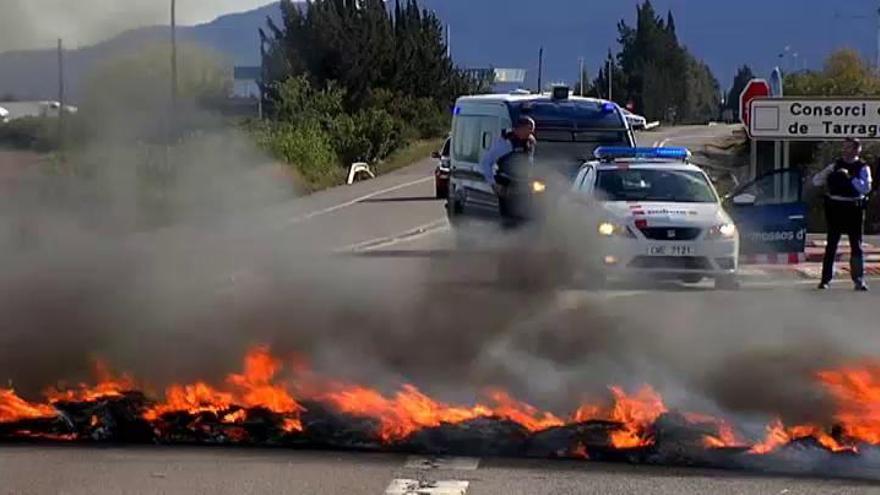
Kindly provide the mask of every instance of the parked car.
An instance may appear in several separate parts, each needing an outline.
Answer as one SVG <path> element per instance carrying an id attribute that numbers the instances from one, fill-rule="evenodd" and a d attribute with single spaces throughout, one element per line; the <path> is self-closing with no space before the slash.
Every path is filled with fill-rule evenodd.
<path id="1" fill-rule="evenodd" d="M 10 116 L 10 112 L 4 108 L 0 106 L 0 124 L 6 123 L 9 122 Z"/>
<path id="2" fill-rule="evenodd" d="M 623 108 L 621 109 L 631 128 L 635 130 L 645 130 L 647 127 L 647 120 L 644 116 L 637 115 L 626 109 Z"/>
<path id="3" fill-rule="evenodd" d="M 438 162 L 434 175 L 435 177 L 435 194 L 438 199 L 446 199 L 448 196 L 451 171 L 451 161 L 450 157 L 451 147 L 451 137 L 446 139 L 440 151 L 435 151 L 432 155 Z"/>

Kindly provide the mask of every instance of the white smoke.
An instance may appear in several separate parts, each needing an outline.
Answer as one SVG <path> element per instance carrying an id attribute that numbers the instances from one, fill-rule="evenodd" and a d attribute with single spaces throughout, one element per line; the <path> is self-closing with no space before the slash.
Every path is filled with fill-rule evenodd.
<path id="1" fill-rule="evenodd" d="M 3 0 L 0 4 L 0 51 L 38 49 L 52 47 L 58 38 L 63 38 L 69 47 L 86 46 L 102 41 L 129 29 L 162 23 L 167 24 L 170 18 L 170 0 Z M 248 10 L 267 4 L 269 0 L 178 0 L 178 22 L 182 25 L 207 22 L 223 14 Z"/>

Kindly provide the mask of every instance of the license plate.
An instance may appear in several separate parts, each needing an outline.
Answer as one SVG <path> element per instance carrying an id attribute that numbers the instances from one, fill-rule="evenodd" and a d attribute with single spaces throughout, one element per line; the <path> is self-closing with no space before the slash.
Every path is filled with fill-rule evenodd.
<path id="1" fill-rule="evenodd" d="M 693 246 L 687 245 L 654 245 L 649 247 L 649 255 L 654 256 L 693 256 L 695 252 Z"/>

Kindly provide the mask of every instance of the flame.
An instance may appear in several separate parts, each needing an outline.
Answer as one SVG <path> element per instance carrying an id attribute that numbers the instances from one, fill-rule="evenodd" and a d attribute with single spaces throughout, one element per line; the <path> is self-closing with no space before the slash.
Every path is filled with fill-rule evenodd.
<path id="1" fill-rule="evenodd" d="M 572 422 L 577 423 L 583 423 L 595 420 L 605 418 L 602 407 L 594 404 L 585 403 L 578 408 L 572 417 Z"/>
<path id="2" fill-rule="evenodd" d="M 585 444 L 579 441 L 575 446 L 570 453 L 570 456 L 577 459 L 589 460 L 590 458 L 588 450 Z"/>
<path id="3" fill-rule="evenodd" d="M 149 421 L 154 421 L 167 414 L 177 412 L 184 412 L 194 415 L 205 413 L 219 414 L 231 408 L 234 401 L 232 394 L 222 392 L 203 382 L 199 382 L 189 385 L 172 385 L 165 390 L 165 401 L 150 408 L 144 412 L 143 417 Z"/>
<path id="4" fill-rule="evenodd" d="M 48 404 L 33 404 L 21 398 L 11 389 L 0 389 L 0 423 L 9 423 L 30 419 L 49 418 L 57 416 L 56 410 Z"/>
<path id="5" fill-rule="evenodd" d="M 52 387 L 45 390 L 44 394 L 50 403 L 67 402 L 86 402 L 121 396 L 126 392 L 136 390 L 136 383 L 131 377 L 125 374 L 118 376 L 114 375 L 107 364 L 100 360 L 95 360 L 93 366 L 93 373 L 97 380 L 97 384 L 93 386 L 81 383 L 75 388 L 67 389 L 60 389 Z"/>
<path id="6" fill-rule="evenodd" d="M 611 433 L 611 444 L 617 448 L 632 448 L 651 445 L 653 441 L 650 431 L 651 427 L 662 414 L 666 413 L 667 409 L 658 393 L 651 387 L 646 385 L 637 391 L 635 395 L 629 396 L 620 387 L 609 387 L 614 397 L 615 402 L 610 419 L 622 424 L 622 428 Z"/>
<path id="7" fill-rule="evenodd" d="M 686 412 L 681 414 L 689 423 L 697 425 L 714 427 L 716 430 L 714 434 L 708 434 L 703 436 L 703 445 L 707 448 L 719 448 L 742 447 L 746 444 L 737 434 L 734 427 L 730 423 L 723 419 L 714 416 L 703 414 L 690 412 Z"/>
<path id="8" fill-rule="evenodd" d="M 875 445 L 880 445 L 880 365 L 872 363 L 859 366 L 842 368 L 837 370 L 828 370 L 817 373 L 817 377 L 835 401 L 836 408 L 835 419 L 839 423 L 847 437 L 863 442 Z"/>
<path id="9" fill-rule="evenodd" d="M 509 420 L 522 426 L 530 432 L 537 432 L 556 427 L 564 426 L 565 422 L 551 413 L 547 412 L 541 412 L 536 408 L 528 404 L 520 402 L 514 399 L 505 391 L 498 389 L 490 389 L 487 393 L 488 396 L 495 404 L 492 415 L 499 418 Z"/>
<path id="10" fill-rule="evenodd" d="M 657 391 L 646 385 L 631 394 L 616 386 L 609 387 L 611 401 L 606 404 L 585 402 L 567 419 L 520 401 L 503 389 L 487 389 L 482 399 L 471 406 L 447 404 L 431 397 L 412 385 L 404 385 L 390 396 L 370 387 L 326 380 L 315 376 L 300 357 L 285 371 L 297 380 L 289 384 L 278 379 L 285 366 L 264 345 L 251 349 L 245 356 L 241 372 L 229 374 L 221 383 L 198 382 L 169 385 L 162 400 L 146 408 L 141 414 L 145 421 L 154 422 L 169 414 L 180 413 L 196 416 L 193 423 L 209 425 L 213 417 L 199 418 L 203 414 L 212 415 L 227 427 L 229 436 L 246 439 L 248 415 L 258 408 L 277 414 L 283 430 L 290 432 L 304 431 L 300 416 L 304 409 L 293 395 L 331 407 L 343 414 L 370 419 L 377 423 L 377 438 L 386 443 L 398 442 L 423 429 L 487 418 L 511 421 L 531 433 L 596 420 L 610 421 L 619 425 L 610 434 L 611 445 L 619 450 L 648 446 L 654 443 L 654 424 L 668 409 Z M 809 438 L 833 452 L 857 452 L 860 444 L 880 445 L 880 363 L 869 363 L 818 372 L 815 378 L 833 400 L 835 428 L 813 424 L 786 426 L 779 418 L 768 424 L 765 438 L 750 446 L 738 436 L 734 425 L 721 418 L 697 413 L 682 413 L 686 421 L 708 432 L 702 439 L 705 448 L 744 447 L 754 454 L 767 454 L 798 440 Z M 89 402 L 121 396 L 136 389 L 136 381 L 126 374 L 116 375 L 102 361 L 95 361 L 96 384 L 46 389 L 44 403 L 32 403 L 20 398 L 12 389 L 0 389 L 0 423 L 13 423 L 28 419 L 56 417 L 57 413 L 53 405 L 62 402 Z M 30 426 L 23 426 L 13 434 L 41 438 L 63 439 L 77 435 L 32 432 Z M 588 457 L 586 445 L 579 443 L 571 447 L 571 456 Z M 94 415 L 89 423 L 94 427 L 100 426 L 100 418 Z"/>
<path id="11" fill-rule="evenodd" d="M 849 445 L 844 445 L 839 442 L 821 428 L 814 425 L 800 425 L 792 427 L 786 427 L 781 420 L 777 418 L 767 426 L 765 439 L 751 447 L 749 452 L 753 454 L 765 454 L 770 453 L 794 441 L 807 438 L 812 438 L 824 447 L 834 452 L 856 451 L 856 447 Z"/>
<path id="12" fill-rule="evenodd" d="M 385 442 L 391 442 L 405 438 L 420 429 L 439 426 L 445 423 L 459 423 L 474 419 L 491 415 L 491 411 L 480 406 L 469 409 L 450 406 L 432 399 L 412 385 L 406 385 L 391 398 L 386 397 L 376 390 L 364 387 L 335 384 L 336 391 L 326 393 L 321 399 L 328 402 L 341 412 L 355 416 L 374 418 L 379 421 L 379 436 Z"/>
<path id="13" fill-rule="evenodd" d="M 287 432 L 302 431 L 302 425 L 299 419 L 299 414 L 303 409 L 287 391 L 284 386 L 273 383 L 274 378 L 282 369 L 281 361 L 272 356 L 267 346 L 258 346 L 249 351 L 245 357 L 242 374 L 230 374 L 226 380 L 227 390 L 221 390 L 203 382 L 198 382 L 188 385 L 172 385 L 165 390 L 165 401 L 155 405 L 144 412 L 143 417 L 149 421 L 154 421 L 169 413 L 182 412 L 195 415 L 205 413 L 210 413 L 220 416 L 227 423 L 240 423 L 246 421 L 247 415 L 245 410 L 229 412 L 234 406 L 246 408 L 261 408 L 285 416 L 282 427 Z"/>

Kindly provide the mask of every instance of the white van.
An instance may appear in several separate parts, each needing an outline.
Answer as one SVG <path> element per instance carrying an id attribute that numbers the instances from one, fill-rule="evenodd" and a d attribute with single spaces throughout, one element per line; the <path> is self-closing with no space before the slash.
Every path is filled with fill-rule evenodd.
<path id="1" fill-rule="evenodd" d="M 484 176 L 480 167 L 480 160 L 493 143 L 521 116 L 530 116 L 536 123 L 536 140 L 535 164 L 571 181 L 584 162 L 592 159 L 594 150 L 600 146 L 636 146 L 632 130 L 619 106 L 606 100 L 570 96 L 568 88 L 557 88 L 550 94 L 532 94 L 521 91 L 505 94 L 467 96 L 458 99 L 454 110 L 452 133 L 451 175 L 447 207 L 447 211 L 453 226 L 464 217 L 479 217 L 492 220 L 500 220 L 498 198 L 490 182 Z"/>

